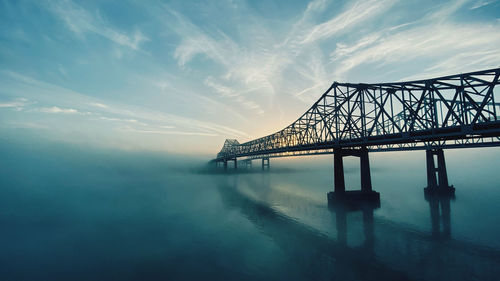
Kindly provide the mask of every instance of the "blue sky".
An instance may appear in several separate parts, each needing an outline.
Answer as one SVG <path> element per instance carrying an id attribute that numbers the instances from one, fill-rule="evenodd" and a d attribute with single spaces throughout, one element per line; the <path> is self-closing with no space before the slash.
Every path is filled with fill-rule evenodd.
<path id="1" fill-rule="evenodd" d="M 160 150 L 169 152 L 215 154 L 220 148 L 225 138 L 236 138 L 242 142 L 277 131 L 295 120 L 335 81 L 356 82 L 381 82 L 430 77 L 500 67 L 500 1 L 476 0 L 464 1 L 397 1 L 393 0 L 349 1 L 320 0 L 306 1 L 229 1 L 10 1 L 0 0 L 0 133 L 15 137 L 26 133 L 51 140 L 125 149 Z"/>

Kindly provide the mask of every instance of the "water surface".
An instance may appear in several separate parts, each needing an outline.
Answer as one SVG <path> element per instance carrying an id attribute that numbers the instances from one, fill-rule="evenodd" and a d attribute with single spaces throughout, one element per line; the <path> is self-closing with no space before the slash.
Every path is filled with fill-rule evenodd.
<path id="1" fill-rule="evenodd" d="M 0 147 L 0 227 L 0 272 L 3 280 L 353 280 L 497 280 L 500 275 L 500 232 L 498 216 L 500 198 L 498 161 L 496 149 L 451 151 L 446 153 L 450 181 L 458 189 L 455 200 L 425 200 L 422 189 L 425 185 L 424 152 L 371 154 L 373 187 L 382 194 L 380 208 L 364 207 L 358 210 L 328 207 L 325 194 L 332 189 L 333 176 L 331 156 L 303 159 L 271 160 L 271 173 L 258 173 L 258 162 L 254 163 L 255 172 L 226 174 L 212 171 L 203 166 L 205 159 L 150 153 L 100 150 L 52 144 L 29 144 L 4 141 Z M 357 163 L 354 158 L 346 162 L 347 186 L 353 188 L 359 185 Z"/>

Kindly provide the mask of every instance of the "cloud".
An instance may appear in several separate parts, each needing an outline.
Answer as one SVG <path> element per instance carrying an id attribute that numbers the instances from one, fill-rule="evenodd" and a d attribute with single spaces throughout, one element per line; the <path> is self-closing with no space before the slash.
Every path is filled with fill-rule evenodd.
<path id="1" fill-rule="evenodd" d="M 274 81 L 277 73 L 281 71 L 285 58 L 271 50 L 275 44 L 266 39 L 267 30 L 254 26 L 251 37 L 255 40 L 249 45 L 238 44 L 222 31 L 218 30 L 212 33 L 207 32 L 194 24 L 188 19 L 177 12 L 167 8 L 168 13 L 172 15 L 173 20 L 168 23 L 168 27 L 175 31 L 181 38 L 180 44 L 175 48 L 174 57 L 181 68 L 185 68 L 190 61 L 197 55 L 203 55 L 225 68 L 221 76 L 207 75 L 202 83 L 218 94 L 217 99 L 226 99 L 225 103 L 231 102 L 236 105 L 235 110 L 239 112 L 238 107 L 260 115 L 265 113 L 263 103 L 267 101 L 261 96 L 275 96 L 275 90 Z M 253 48 L 255 44 L 259 48 Z"/>
<path id="2" fill-rule="evenodd" d="M 119 118 L 113 117 L 108 117 L 102 116 L 97 119 L 102 120 L 116 122 L 126 123 L 140 125 L 145 126 L 149 126 L 149 124 L 139 121 L 136 119 Z M 171 126 L 159 126 L 165 128 L 166 128 Z"/>
<path id="3" fill-rule="evenodd" d="M 323 11 L 326 7 L 327 5 L 327 1 L 325 0 L 312 0 L 314 1 L 310 1 L 305 12 L 304 11 L 304 15 L 308 15 L 311 13 L 319 11 Z"/>
<path id="4" fill-rule="evenodd" d="M 347 32 L 352 28 L 362 23 L 367 21 L 389 9 L 395 1 L 391 0 L 373 0 L 369 1 L 357 1 L 350 7 L 339 15 L 323 23 L 314 26 L 308 33 L 306 37 L 302 40 L 301 44 L 307 44 L 318 40 L 325 39 L 342 32 L 343 33 Z"/>
<path id="5" fill-rule="evenodd" d="M 309 103 L 309 96 L 318 96 L 322 91 L 321 87 L 327 86 L 331 80 L 322 57 L 324 52 L 319 46 L 320 41 L 348 32 L 360 24 L 367 23 L 392 7 L 394 0 L 358 1 L 346 7 L 341 13 L 322 23 L 315 24 L 316 15 L 327 10 L 330 1 L 316 0 L 310 2 L 300 18 L 284 36 L 275 33 L 272 27 L 265 26 L 262 19 L 246 10 L 238 10 L 234 13 L 242 13 L 248 20 L 239 26 L 238 31 L 246 35 L 243 39 L 237 40 L 218 29 L 214 30 L 196 25 L 185 16 L 167 7 L 167 12 L 172 16 L 167 26 L 180 36 L 181 40 L 175 49 L 174 56 L 181 68 L 185 69 L 196 56 L 203 55 L 224 68 L 224 72 L 219 76 L 211 74 L 205 77 L 204 83 L 222 98 L 239 104 L 242 109 L 250 110 L 260 115 L 264 114 L 268 111 L 282 111 L 282 100 L 287 94 L 287 88 L 291 88 L 292 96 Z"/>
<path id="6" fill-rule="evenodd" d="M 215 82 L 213 77 L 209 76 L 204 80 L 204 84 L 209 87 L 213 89 L 223 97 L 235 97 L 240 95 L 236 93 L 235 92 L 232 88 L 231 88 L 224 86 Z"/>
<path id="7" fill-rule="evenodd" d="M 128 47 L 135 50 L 139 49 L 141 44 L 150 40 L 138 29 L 136 29 L 132 32 L 128 34 L 115 29 L 99 15 L 101 14 L 93 15 L 82 7 L 69 0 L 62 0 L 58 1 L 49 1 L 47 7 L 52 12 L 63 21 L 70 30 L 76 35 L 80 37 L 84 36 L 87 33 L 94 33 L 104 37 L 120 45 Z"/>
<path id="8" fill-rule="evenodd" d="M 454 55 L 426 69 L 427 73 L 432 71 L 438 75 L 442 75 L 444 69 L 445 71 L 452 73 L 458 73 L 466 69 L 477 69 L 484 68 L 485 65 L 490 65 L 493 67 L 500 65 L 500 51 L 496 50 L 480 50 L 474 51 L 461 53 Z"/>
<path id="9" fill-rule="evenodd" d="M 237 137 L 252 138 L 249 134 L 239 130 L 213 122 L 199 120 L 174 114 L 161 112 L 137 106 L 117 104 L 109 101 L 96 102 L 94 98 L 54 84 L 40 81 L 31 77 L 14 72 L 13 71 L 0 71 L 0 80 L 4 85 L 4 91 L 12 93 L 29 93 L 34 98 L 44 102 L 44 104 L 57 103 L 59 106 L 40 107 L 32 110 L 50 114 L 75 114 L 85 116 L 89 116 L 91 120 L 95 120 L 132 123 L 151 128 L 157 128 L 164 129 L 172 127 L 183 128 L 191 130 L 191 132 L 197 132 L 205 134 L 218 134 L 230 137 Z M 94 108 L 92 112 L 88 112 L 88 105 Z M 94 117 L 101 115 L 98 119 Z M 66 105 L 64 107 L 60 106 L 62 104 Z"/>
<path id="10" fill-rule="evenodd" d="M 340 42 L 336 44 L 336 48 L 330 55 L 331 60 L 334 61 L 347 57 L 356 52 L 375 43 L 379 38 L 380 40 L 380 34 L 375 33 L 362 38 L 357 42 L 351 45 L 348 45 Z"/>
<path id="11" fill-rule="evenodd" d="M 21 110 L 27 105 L 33 104 L 35 102 L 29 102 L 28 99 L 24 98 L 16 98 L 16 99 L 9 101 L 4 102 L 0 102 L 0 108 L 16 108 L 17 110 Z"/>
<path id="12" fill-rule="evenodd" d="M 153 134 L 170 135 L 174 135 L 195 136 L 209 136 L 213 137 L 214 136 L 218 136 L 218 135 L 214 133 L 194 132 L 185 131 L 167 130 L 150 130 L 138 129 L 128 126 L 124 127 L 120 127 L 119 130 L 136 133 L 147 134 Z"/>
<path id="13" fill-rule="evenodd" d="M 472 0 L 454 0 L 452 1 L 447 1 L 439 6 L 438 5 L 439 8 L 433 10 L 428 14 L 424 17 L 428 20 L 439 22 L 441 21 L 445 21 L 449 20 L 450 16 L 457 12 L 460 9 L 466 4 Z"/>
<path id="14" fill-rule="evenodd" d="M 148 85 L 153 86 L 151 91 L 155 91 L 160 90 L 161 94 L 171 98 L 175 98 L 176 102 L 183 103 L 189 103 L 191 108 L 196 108 L 201 112 L 214 115 L 218 115 L 222 113 L 232 116 L 234 120 L 242 121 L 244 123 L 248 123 L 247 115 L 244 116 L 240 109 L 227 102 L 229 101 L 219 96 L 206 95 L 208 92 L 204 86 L 201 91 L 193 87 L 192 81 L 183 81 L 179 75 L 174 75 L 171 73 L 161 71 L 151 75 L 135 75 L 134 79 L 136 79 Z M 232 91 L 234 89 L 230 88 L 228 89 Z"/>
<path id="15" fill-rule="evenodd" d="M 478 0 L 480 1 L 476 1 L 470 8 L 470 10 L 474 10 L 480 8 L 481 8 L 488 5 L 493 3 L 497 1 L 498 0 L 492 0 L 488 1 L 482 0 Z"/>
<path id="16" fill-rule="evenodd" d="M 8 122 L 7 125 L 12 128 L 20 128 L 37 129 L 49 129 L 49 127 L 45 125 L 33 122 Z"/>
<path id="17" fill-rule="evenodd" d="M 182 39 L 181 43 L 175 48 L 174 57 L 178 62 L 181 67 L 185 65 L 198 54 L 203 54 L 224 65 L 228 65 L 230 61 L 228 54 L 235 51 L 238 48 L 236 43 L 220 31 L 217 39 L 207 34 L 185 17 L 176 11 L 165 6 L 165 11 L 172 17 L 172 22 L 175 26 L 169 24 L 168 27 L 173 29 Z"/>
<path id="18" fill-rule="evenodd" d="M 119 118 L 105 117 L 101 117 L 98 119 L 109 121 L 124 122 L 133 123 L 137 123 L 139 122 L 135 119 L 123 119 Z"/>
<path id="19" fill-rule="evenodd" d="M 243 94 L 261 89 L 259 88 L 253 89 L 249 89 L 243 92 L 237 92 L 232 88 L 225 86 L 221 84 L 217 83 L 213 77 L 210 76 L 205 79 L 204 84 L 219 93 L 221 97 L 228 98 L 237 102 L 246 108 L 252 110 L 261 115 L 265 113 L 261 106 L 257 103 L 246 98 Z"/>
<path id="20" fill-rule="evenodd" d="M 82 113 L 75 109 L 71 108 L 62 108 L 55 106 L 51 106 L 53 107 L 46 107 L 38 108 L 37 111 L 45 113 L 56 114 L 82 114 Z"/>
<path id="21" fill-rule="evenodd" d="M 110 107 L 106 105 L 101 103 L 95 102 L 90 102 L 89 105 L 99 108 L 105 109 Z"/>
<path id="22" fill-rule="evenodd" d="M 500 46 L 500 38 L 498 31 L 500 27 L 498 23 L 491 24 L 469 23 L 455 23 L 442 15 L 451 16 L 452 11 L 455 11 L 466 2 L 461 1 L 453 7 L 446 7 L 444 12 L 439 10 L 425 18 L 417 24 L 395 28 L 388 28 L 366 36 L 353 43 L 337 43 L 337 48 L 330 54 L 331 62 L 335 63 L 336 67 L 335 73 L 337 77 L 342 77 L 350 71 L 363 65 L 376 64 L 380 66 L 385 65 L 403 65 L 413 61 L 419 61 L 418 64 L 423 66 L 422 72 L 427 78 L 433 75 L 428 71 L 432 71 L 438 76 L 444 73 L 465 72 L 500 65 L 500 51 L 496 46 Z"/>
<path id="23" fill-rule="evenodd" d="M 352 71 L 367 66 L 374 68 L 393 65 L 397 68 L 404 64 L 421 65 L 422 70 L 441 64 L 439 71 L 443 70 L 445 60 L 462 52 L 485 52 L 495 48 L 488 40 L 499 37 L 493 33 L 496 27 L 489 27 L 485 24 L 454 24 L 450 18 L 469 2 L 455 1 L 449 3 L 434 5 L 429 13 L 422 11 L 418 17 L 404 16 L 407 11 L 394 11 L 411 6 L 392 0 L 375 0 L 348 2 L 342 7 L 334 9 L 332 1 L 316 0 L 310 2 L 298 17 L 279 31 L 269 24 L 274 24 L 243 5 L 233 12 L 236 18 L 245 17 L 246 21 L 240 22 L 234 30 L 219 28 L 224 25 L 216 20 L 210 25 L 202 25 L 203 21 L 195 20 L 167 6 L 163 6 L 169 15 L 165 27 L 173 31 L 180 38 L 172 55 L 182 72 L 195 72 L 202 77 L 203 84 L 210 90 L 200 94 L 230 106 L 239 112 L 247 111 L 262 116 L 273 113 L 277 116 L 274 120 L 293 120 L 290 97 L 308 105 L 315 101 L 334 80 L 341 81 Z M 218 19 L 218 12 L 207 5 L 204 12 Z M 209 69 L 222 70 L 205 72 L 198 69 L 199 65 L 206 65 L 217 64 Z M 484 60 L 478 66 L 493 64 L 495 53 L 489 53 L 490 63 Z M 475 28 L 485 35 L 472 36 Z M 432 61 L 434 65 L 424 65 L 423 58 Z M 397 12 L 402 17 L 386 17 Z M 449 69 L 451 63 L 458 62 L 458 58 L 447 63 Z M 469 60 L 473 57 L 462 57 Z M 198 56 L 203 59 L 194 60 Z"/>

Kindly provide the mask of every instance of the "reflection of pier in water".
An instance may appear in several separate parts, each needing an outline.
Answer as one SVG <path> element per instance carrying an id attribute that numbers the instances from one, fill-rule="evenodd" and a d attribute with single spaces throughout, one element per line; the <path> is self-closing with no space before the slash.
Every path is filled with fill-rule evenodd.
<path id="1" fill-rule="evenodd" d="M 242 214 L 266 234 L 273 239 L 280 248 L 299 263 L 305 271 L 298 274 L 304 274 L 303 279 L 329 279 L 333 276 L 342 276 L 342 280 L 409 280 L 403 273 L 387 268 L 362 248 L 351 248 L 330 238 L 310 227 L 282 214 L 265 204 L 252 199 L 239 192 L 235 185 L 227 184 L 218 186 L 223 202 L 229 207 L 239 209 Z"/>
<path id="2" fill-rule="evenodd" d="M 450 199 L 432 197 L 427 199 L 429 203 L 431 227 L 431 232 L 415 230 L 405 225 L 392 222 L 382 218 L 374 218 L 373 213 L 377 206 L 361 206 L 357 208 L 333 207 L 301 208 L 301 211 L 312 212 L 314 216 L 325 216 L 328 212 L 334 221 L 337 235 L 332 237 L 281 213 L 263 202 L 251 198 L 240 191 L 237 186 L 238 177 L 234 177 L 234 182 L 218 186 L 224 203 L 232 208 L 236 208 L 294 259 L 300 259 L 302 265 L 307 265 L 309 274 L 329 276 L 349 276 L 342 279 L 383 280 L 403 280 L 407 279 L 426 280 L 496 280 L 500 273 L 500 251 L 465 241 L 459 241 L 452 238 L 450 221 L 451 217 Z M 348 241 L 351 236 L 360 235 L 348 229 L 348 218 L 351 212 L 361 212 L 364 241 L 360 246 L 350 246 Z M 252 183 L 248 186 L 258 187 L 264 198 L 275 198 L 285 196 L 288 203 L 295 206 L 307 205 L 303 199 L 289 194 L 284 195 L 268 187 Z M 349 225 L 358 223 L 355 218 Z"/>
<path id="3" fill-rule="evenodd" d="M 451 213 L 450 202 L 451 198 L 448 196 L 426 196 L 426 199 L 429 203 L 431 218 L 432 235 L 434 238 L 451 239 Z"/>

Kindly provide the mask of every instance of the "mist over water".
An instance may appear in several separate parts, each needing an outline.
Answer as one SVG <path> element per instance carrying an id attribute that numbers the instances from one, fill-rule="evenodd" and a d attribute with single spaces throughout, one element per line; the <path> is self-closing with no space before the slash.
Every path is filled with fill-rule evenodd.
<path id="1" fill-rule="evenodd" d="M 285 159 L 271 159 L 271 172 L 260 173 L 260 163 L 255 160 L 252 172 L 222 173 L 206 165 L 208 159 L 149 152 L 109 150 L 31 140 L 20 141 L 2 139 L 0 145 L 0 272 L 3 280 L 322 280 L 497 280 L 500 275 L 500 228 L 498 221 L 500 194 L 499 156 L 496 148 L 445 151 L 450 184 L 457 188 L 455 200 L 429 201 L 424 198 L 423 188 L 426 184 L 424 152 L 370 153 L 374 189 L 381 193 L 381 208 L 366 208 L 355 211 L 328 207 L 326 193 L 333 188 L 333 160 L 331 156 Z M 346 158 L 346 184 L 349 189 L 357 189 L 359 185 L 358 159 Z"/>

